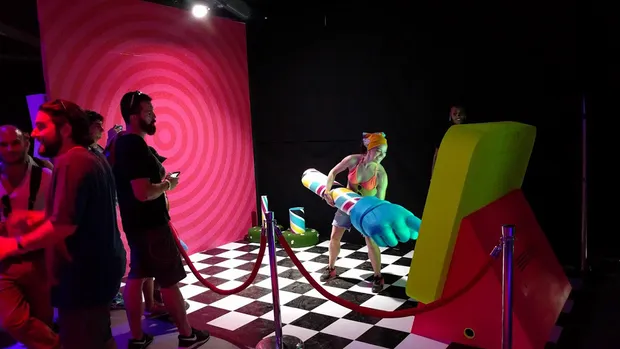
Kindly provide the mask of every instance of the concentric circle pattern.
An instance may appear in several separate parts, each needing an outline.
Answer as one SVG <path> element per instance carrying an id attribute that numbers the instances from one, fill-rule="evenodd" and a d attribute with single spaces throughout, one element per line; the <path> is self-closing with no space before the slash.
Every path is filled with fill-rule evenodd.
<path id="1" fill-rule="evenodd" d="M 85 108 L 100 112 L 105 118 L 106 131 L 115 124 L 123 124 L 119 108 L 120 99 L 127 91 L 138 90 L 153 96 L 158 129 L 156 135 L 146 140 L 168 159 L 164 164 L 168 172 L 181 171 L 179 186 L 169 194 L 173 222 L 192 252 L 240 239 L 250 226 L 256 198 L 250 113 L 245 28 L 244 24 L 218 18 L 194 19 L 188 12 L 138 0 L 102 0 L 76 1 L 38 0 L 39 16 L 47 90 L 49 98 L 62 98 L 74 101 Z"/>

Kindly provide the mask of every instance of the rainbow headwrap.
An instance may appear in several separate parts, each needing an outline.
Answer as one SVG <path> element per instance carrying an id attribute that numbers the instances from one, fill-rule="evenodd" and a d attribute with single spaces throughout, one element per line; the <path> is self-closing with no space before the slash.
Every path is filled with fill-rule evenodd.
<path id="1" fill-rule="evenodd" d="M 378 133 L 363 133 L 363 143 L 366 147 L 368 151 L 376 147 L 383 145 L 387 145 L 387 141 L 385 133 L 381 132 L 376 132 Z"/>

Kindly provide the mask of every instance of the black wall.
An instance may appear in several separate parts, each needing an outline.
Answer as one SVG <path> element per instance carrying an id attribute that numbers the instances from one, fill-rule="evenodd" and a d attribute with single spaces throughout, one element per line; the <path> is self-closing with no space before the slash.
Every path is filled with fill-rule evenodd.
<path id="1" fill-rule="evenodd" d="M 32 128 L 25 95 L 45 93 L 45 86 L 43 77 L 40 47 L 33 46 L 11 37 L 0 35 L 0 87 L 2 91 L 0 95 L 0 124 L 12 124 L 29 132 Z M 0 10 L 0 23 L 15 28 L 28 36 L 35 38 L 39 37 L 39 30 L 35 0 L 13 2 L 10 10 Z"/>
<path id="2" fill-rule="evenodd" d="M 329 233 L 333 210 L 301 185 L 300 176 L 305 169 L 314 167 L 326 173 L 344 156 L 358 151 L 362 131 L 385 131 L 390 145 L 388 157 L 384 161 L 390 180 L 387 200 L 401 204 L 421 217 L 428 188 L 432 158 L 438 132 L 446 127 L 450 104 L 464 104 L 471 120 L 478 122 L 512 120 L 535 125 L 538 130 L 537 140 L 524 186 L 525 193 L 562 262 L 575 265 L 579 262 L 580 174 L 580 87 L 577 76 L 575 9 L 568 6 L 547 11 L 542 8 L 479 8 L 399 7 L 394 4 L 386 15 L 376 7 L 351 7 L 337 4 L 322 8 L 306 8 L 293 18 L 286 18 L 283 13 L 271 12 L 268 19 L 248 25 L 249 70 L 256 153 L 258 192 L 269 196 L 270 207 L 288 227 L 288 207 L 305 206 L 307 226 L 318 229 L 325 238 Z M 352 232 L 344 240 L 360 242 L 359 234 Z"/>
<path id="3" fill-rule="evenodd" d="M 600 8 L 584 22 L 583 14 L 589 9 L 579 9 L 571 2 L 549 5 L 519 3 L 513 7 L 500 3 L 458 8 L 453 2 L 443 8 L 441 3 L 403 5 L 399 2 L 377 3 L 369 6 L 346 0 L 324 3 L 316 1 L 301 8 L 274 1 L 274 8 L 264 13 L 269 19 L 248 23 L 248 50 L 258 192 L 269 196 L 270 206 L 281 221 L 288 222 L 288 207 L 306 206 L 307 226 L 316 228 L 327 238 L 334 211 L 301 185 L 300 176 L 305 169 L 314 167 L 326 172 L 343 157 L 358 150 L 361 131 L 385 131 L 391 147 L 384 163 L 391 179 L 387 199 L 404 205 L 418 215 L 422 214 L 428 188 L 431 162 L 436 135 L 445 125 L 449 106 L 456 103 L 465 104 L 472 121 L 514 120 L 538 126 L 538 136 L 524 186 L 525 192 L 544 229 L 563 263 L 577 264 L 579 256 L 580 178 L 580 94 L 587 86 L 591 99 L 590 116 L 599 115 L 599 133 L 614 137 L 607 114 L 615 109 L 615 95 L 608 87 L 617 86 L 617 62 L 609 55 L 617 44 L 605 24 L 615 20 L 609 9 Z M 29 129 L 30 124 L 24 95 L 44 91 L 40 62 L 1 60 L 0 75 L 5 91 L 0 98 L 3 109 L 0 120 Z M 604 228 L 590 233 L 592 244 L 605 254 L 618 255 L 619 235 Z M 36 12 L 33 2 L 18 15 L 15 11 L 1 20 L 37 35 Z M 2 54 L 30 54 L 33 49 L 2 41 Z M 606 155 L 615 148 L 615 142 L 596 146 L 601 138 L 591 135 L 593 153 Z M 610 228 L 614 217 L 601 210 L 591 212 L 591 220 Z M 592 174 L 590 182 L 608 199 L 610 191 L 609 183 Z M 361 242 L 358 233 L 350 233 L 344 239 Z M 601 171 L 613 174 L 602 161 Z M 614 205 L 600 205 L 609 209 Z M 581 60 L 577 62 L 578 48 Z"/>

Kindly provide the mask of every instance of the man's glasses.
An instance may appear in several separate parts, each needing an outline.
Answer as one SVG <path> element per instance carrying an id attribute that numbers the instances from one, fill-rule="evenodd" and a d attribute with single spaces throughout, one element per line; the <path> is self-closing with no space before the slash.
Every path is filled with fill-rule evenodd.
<path id="1" fill-rule="evenodd" d="M 8 195 L 5 195 L 0 198 L 3 208 L 3 217 L 4 215 L 5 219 L 8 219 L 8 217 L 12 211 L 11 203 L 10 198 Z"/>
<path id="2" fill-rule="evenodd" d="M 130 100 L 129 107 L 130 110 L 133 110 L 134 105 L 135 97 L 144 94 L 140 91 L 136 91 L 132 93 L 132 96 Z"/>

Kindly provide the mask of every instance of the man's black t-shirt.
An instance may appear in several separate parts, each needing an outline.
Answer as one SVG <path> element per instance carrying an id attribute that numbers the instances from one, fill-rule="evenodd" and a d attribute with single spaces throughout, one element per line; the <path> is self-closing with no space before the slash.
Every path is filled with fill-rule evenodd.
<path id="1" fill-rule="evenodd" d="M 141 136 L 133 134 L 125 134 L 117 136 L 114 147 L 114 155 L 115 159 L 113 167 L 117 185 L 117 193 L 124 232 L 140 231 L 161 226 L 167 224 L 170 218 L 167 208 L 165 194 L 155 199 L 143 202 L 136 199 L 130 182 L 136 179 L 147 178 L 153 183 L 160 183 L 165 177 L 166 171 L 158 158 Z"/>
<path id="2" fill-rule="evenodd" d="M 52 289 L 53 305 L 63 308 L 70 308 L 107 305 L 116 294 L 125 271 L 126 261 L 126 253 L 120 235 L 117 219 L 115 203 L 115 185 L 112 171 L 105 159 L 86 148 L 77 147 L 56 158 L 47 201 L 47 215 L 53 225 L 68 225 L 75 226 L 75 232 L 64 240 L 69 259 L 64 256 L 62 243 L 53 250 L 52 269 L 59 283 Z"/>

